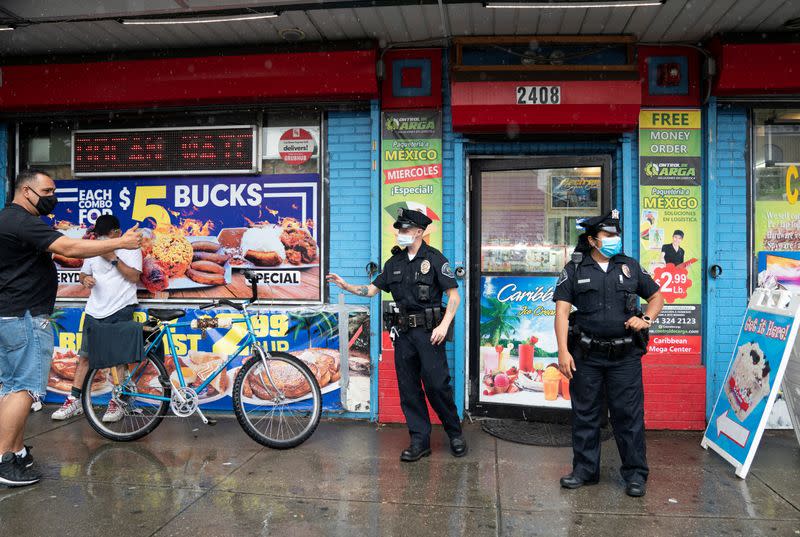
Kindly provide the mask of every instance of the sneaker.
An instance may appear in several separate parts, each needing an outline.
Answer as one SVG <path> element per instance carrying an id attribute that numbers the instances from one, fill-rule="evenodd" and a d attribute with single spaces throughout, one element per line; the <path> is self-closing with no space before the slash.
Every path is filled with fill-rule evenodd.
<path id="1" fill-rule="evenodd" d="M 26 456 L 22 457 L 17 456 L 17 459 L 20 464 L 26 468 L 30 468 L 34 465 L 34 460 L 31 451 L 32 447 L 26 445 Z"/>
<path id="2" fill-rule="evenodd" d="M 41 475 L 36 471 L 31 468 L 24 467 L 13 452 L 5 452 L 0 460 L 0 483 L 10 487 L 17 487 L 31 485 L 37 482 L 41 479 Z"/>
<path id="3" fill-rule="evenodd" d="M 51 417 L 52 420 L 58 420 L 56 421 L 64 420 L 84 414 L 81 402 L 82 400 L 69 396 L 62 405 Z"/>
<path id="4" fill-rule="evenodd" d="M 109 402 L 107 409 L 102 419 L 104 423 L 118 422 L 123 418 L 124 414 L 123 410 L 117 403 L 113 398 Z"/>
<path id="5" fill-rule="evenodd" d="M 43 405 L 40 398 L 36 397 L 32 403 L 31 408 L 32 412 L 37 412 L 42 410 L 43 406 Z"/>

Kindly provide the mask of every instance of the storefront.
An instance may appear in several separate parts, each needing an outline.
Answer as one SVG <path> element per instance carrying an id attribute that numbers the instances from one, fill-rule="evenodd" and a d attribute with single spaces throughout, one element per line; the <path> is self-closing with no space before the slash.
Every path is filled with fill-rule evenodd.
<path id="1" fill-rule="evenodd" d="M 138 222 L 155 235 L 184 237 L 189 251 L 219 265 L 212 273 L 168 274 L 169 284 L 157 283 L 141 290 L 143 307 L 155 301 L 193 308 L 203 300 L 246 296 L 240 269 L 253 266 L 263 275 L 264 333 L 275 345 L 313 361 L 319 353 L 347 356 L 347 375 L 327 386 L 326 408 L 347 416 L 402 422 L 390 339 L 379 331 L 380 305 L 340 292 L 323 283 L 325 273 L 336 272 L 353 282 L 365 282 L 387 255 L 395 239 L 390 225 L 399 206 L 425 211 L 434 221 L 425 239 L 445 253 L 460 282 L 465 305 L 456 316 L 454 341 L 446 345 L 460 413 L 533 417 L 562 412 L 569 406 L 569 387 L 555 370 L 552 291 L 577 239 L 579 220 L 617 208 L 622 216 L 624 249 L 656 277 L 668 299 L 644 361 L 647 427 L 702 430 L 730 358 L 749 291 L 762 275 L 771 275 L 784 285 L 797 287 L 800 168 L 800 86 L 778 67 L 797 54 L 797 44 L 779 44 L 767 63 L 760 45 L 719 41 L 704 52 L 688 46 L 647 47 L 628 38 L 566 37 L 539 39 L 497 37 L 456 40 L 449 49 L 392 49 L 379 55 L 383 68 L 375 71 L 376 49 L 266 54 L 40 66 L 4 66 L 0 105 L 8 141 L 9 177 L 21 166 L 45 167 L 58 179 L 61 201 L 53 224 L 74 236 L 84 236 L 96 215 L 111 209 L 127 226 Z M 61 259 L 59 353 L 67 361 L 76 347 L 85 292 L 75 285 L 76 263 Z M 186 350 L 225 354 L 234 336 L 211 333 L 206 341 L 183 333 Z M 709 77 L 704 53 L 717 57 L 717 73 Z M 208 404 L 226 407 L 223 385 Z M 142 83 L 124 85 L 134 71 Z M 69 381 L 54 370 L 54 385 Z"/>
<path id="2" fill-rule="evenodd" d="M 327 134 L 348 123 L 352 141 L 368 146 L 372 130 L 359 126 L 373 114 L 369 99 L 376 95 L 373 48 L 285 54 L 261 54 L 5 67 L 2 106 L 9 142 L 8 177 L 27 167 L 46 170 L 56 181 L 60 203 L 48 220 L 68 237 L 92 238 L 92 226 L 100 214 L 115 214 L 124 230 L 136 224 L 144 231 L 143 272 L 139 293 L 142 321 L 150 305 L 185 308 L 190 319 L 208 314 L 198 308 L 214 299 L 248 299 L 252 292 L 241 271 L 249 268 L 259 277 L 260 315 L 255 329 L 272 350 L 288 351 L 313 366 L 323 391 L 323 409 L 335 414 L 367 418 L 374 416 L 370 317 L 369 305 L 331 303 L 323 273 L 340 269 L 341 257 L 327 253 L 340 239 L 343 215 L 330 199 L 331 190 L 357 180 L 359 174 L 338 163 L 342 145 L 338 134 Z M 83 261 L 55 256 L 59 277 L 58 305 L 53 320 L 58 332 L 47 401 L 59 401 L 71 388 L 84 317 L 82 304 L 90 292 L 77 281 Z M 236 330 L 193 331 L 177 329 L 175 356 L 167 356 L 167 369 L 175 379 L 178 366 L 190 382 L 202 383 L 204 372 L 216 370 L 236 350 L 243 335 Z M 242 359 L 237 359 L 199 396 L 203 408 L 231 409 L 231 388 Z M 324 87 L 298 75 L 298 68 L 329 78 Z M 347 62 L 351 70 L 346 77 L 332 70 L 335 62 Z M 233 311 L 216 310 L 215 315 L 236 315 Z M 329 138 L 340 153 L 330 154 Z"/>

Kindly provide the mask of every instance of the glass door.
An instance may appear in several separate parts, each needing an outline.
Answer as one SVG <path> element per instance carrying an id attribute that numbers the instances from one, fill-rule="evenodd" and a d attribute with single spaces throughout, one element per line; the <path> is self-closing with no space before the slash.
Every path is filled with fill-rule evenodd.
<path id="1" fill-rule="evenodd" d="M 553 325 L 555 312 L 552 297 L 559 273 L 569 260 L 580 233 L 578 224 L 582 219 L 598 215 L 607 210 L 610 190 L 610 157 L 544 157 L 515 160 L 501 159 L 472 161 L 471 296 L 481 299 L 471 301 L 471 406 L 476 410 L 496 414 L 503 408 L 522 409 L 533 407 L 568 409 L 570 404 L 568 384 L 557 369 L 557 347 Z"/>

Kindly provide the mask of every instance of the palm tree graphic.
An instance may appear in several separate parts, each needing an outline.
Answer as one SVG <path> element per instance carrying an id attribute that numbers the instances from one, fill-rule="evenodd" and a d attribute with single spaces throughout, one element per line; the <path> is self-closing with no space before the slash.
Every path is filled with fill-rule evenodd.
<path id="1" fill-rule="evenodd" d="M 487 298 L 488 305 L 481 303 L 481 317 L 487 321 L 481 321 L 481 332 L 491 338 L 490 342 L 492 346 L 496 346 L 502 338 L 512 336 L 519 321 L 518 317 L 510 313 L 511 305 L 494 298 Z"/>

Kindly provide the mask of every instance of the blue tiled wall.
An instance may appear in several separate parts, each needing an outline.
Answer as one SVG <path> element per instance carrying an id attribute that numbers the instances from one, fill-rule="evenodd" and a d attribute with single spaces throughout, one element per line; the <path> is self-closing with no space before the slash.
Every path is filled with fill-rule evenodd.
<path id="1" fill-rule="evenodd" d="M 370 261 L 380 262 L 373 258 L 370 248 L 374 226 L 371 220 L 371 195 L 379 195 L 380 185 L 372 185 L 372 124 L 370 110 L 357 111 L 332 111 L 328 113 L 327 132 L 327 141 L 329 192 L 329 250 L 328 254 L 330 271 L 340 275 L 351 283 L 358 284 L 370 283 L 364 266 Z M 348 294 L 346 298 L 348 303 L 369 303 L 369 299 Z M 330 302 L 336 303 L 340 290 L 337 286 L 330 286 Z"/>
<path id="2" fill-rule="evenodd" d="M 709 212 L 707 224 L 708 230 L 707 261 L 706 266 L 719 265 L 724 269 L 720 278 L 707 282 L 706 339 L 704 359 L 708 371 L 707 400 L 707 415 L 711 410 L 729 363 L 741 325 L 749 294 L 747 276 L 748 269 L 747 218 L 747 157 L 748 117 L 746 108 L 728 105 L 716 107 L 716 118 L 711 114 L 711 130 L 716 132 L 716 137 L 711 137 L 713 146 L 710 164 L 710 192 L 715 193 L 714 199 L 706 199 L 705 204 Z"/>

